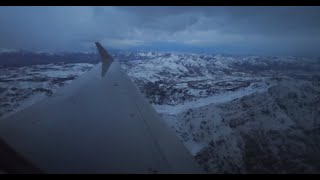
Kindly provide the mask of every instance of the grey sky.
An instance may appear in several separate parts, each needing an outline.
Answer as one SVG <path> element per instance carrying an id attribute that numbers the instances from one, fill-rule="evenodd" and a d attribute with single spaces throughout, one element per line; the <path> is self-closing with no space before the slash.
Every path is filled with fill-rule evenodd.
<path id="1" fill-rule="evenodd" d="M 107 47 L 118 49 L 138 49 L 169 50 L 173 51 L 177 49 L 187 51 L 196 50 L 210 52 L 223 51 L 223 53 L 241 53 L 283 55 L 315 55 L 320 56 L 320 7 L 223 7 L 218 7 L 0 7 L 0 48 L 18 48 L 34 50 L 77 51 L 82 51 L 92 50 L 94 46 L 93 41 L 99 41 Z"/>

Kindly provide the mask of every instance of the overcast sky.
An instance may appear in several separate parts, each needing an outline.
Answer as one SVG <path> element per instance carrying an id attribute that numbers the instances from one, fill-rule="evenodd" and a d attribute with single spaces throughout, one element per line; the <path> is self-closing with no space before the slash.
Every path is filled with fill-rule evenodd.
<path id="1" fill-rule="evenodd" d="M 153 50 L 220 53 L 243 54 L 290 55 L 313 55 L 320 56 L 320 7 L 221 7 L 82 7 L 0 7 L 0 48 L 15 48 L 31 50 L 68 51 L 89 51 L 94 49 L 93 41 L 100 41 L 106 48 L 121 49 Z"/>

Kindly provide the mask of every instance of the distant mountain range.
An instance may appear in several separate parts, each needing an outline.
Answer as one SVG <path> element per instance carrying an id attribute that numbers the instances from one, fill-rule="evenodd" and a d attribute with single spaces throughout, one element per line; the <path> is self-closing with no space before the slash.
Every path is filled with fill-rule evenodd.
<path id="1" fill-rule="evenodd" d="M 99 61 L 98 57 L 96 53 L 80 53 L 76 52 L 72 53 L 59 53 L 39 52 L 35 52 L 12 50 L 0 50 L 0 65 L 8 67 L 13 67 L 26 66 L 42 64 L 59 63 L 98 63 Z"/>

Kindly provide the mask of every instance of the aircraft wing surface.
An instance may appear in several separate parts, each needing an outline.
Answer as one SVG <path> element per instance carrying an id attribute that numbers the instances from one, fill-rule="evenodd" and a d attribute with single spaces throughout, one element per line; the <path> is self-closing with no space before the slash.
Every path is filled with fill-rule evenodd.
<path id="1" fill-rule="evenodd" d="M 11 167 L 12 172 L 74 173 L 202 173 L 191 155 L 174 133 L 160 118 L 156 112 L 139 91 L 122 69 L 118 61 L 114 60 L 100 44 L 96 43 L 101 56 L 102 62 L 70 84 L 62 88 L 52 96 L 15 114 L 0 122 L 0 139 L 6 144 L 20 157 L 30 164 L 31 171 Z"/>

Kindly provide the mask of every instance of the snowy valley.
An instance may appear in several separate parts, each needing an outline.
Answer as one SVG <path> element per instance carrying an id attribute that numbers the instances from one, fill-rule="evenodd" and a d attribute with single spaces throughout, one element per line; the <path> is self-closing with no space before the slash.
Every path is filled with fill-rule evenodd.
<path id="1" fill-rule="evenodd" d="M 145 52 L 113 52 L 115 59 L 120 61 L 125 71 L 167 124 L 178 136 L 203 169 L 210 173 L 320 173 L 320 147 L 317 143 L 320 139 L 320 58 L 240 56 L 209 54 L 196 54 Z M 29 53 L 25 62 L 28 58 L 37 59 L 35 63 L 19 65 L 10 63 L 4 58 L 13 57 L 26 58 L 19 52 L 0 52 L 0 120 L 51 95 L 61 87 L 67 85 L 97 64 L 95 54 L 82 53 L 65 56 L 61 53 L 57 56 L 50 54 Z M 54 62 L 48 63 L 41 63 L 41 58 L 54 57 Z M 72 59 L 80 57 L 81 61 Z"/>

